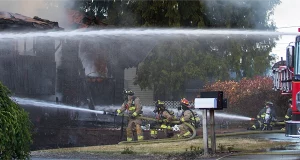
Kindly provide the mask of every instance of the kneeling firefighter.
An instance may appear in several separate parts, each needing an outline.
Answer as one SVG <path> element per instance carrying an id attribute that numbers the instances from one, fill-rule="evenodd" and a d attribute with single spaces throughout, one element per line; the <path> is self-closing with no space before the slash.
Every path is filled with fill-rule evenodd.
<path id="1" fill-rule="evenodd" d="M 124 93 L 124 98 L 125 100 L 121 107 L 121 108 L 116 111 L 118 115 L 124 114 L 122 113 L 125 111 L 127 111 L 129 117 L 128 118 L 128 125 L 126 130 L 127 136 L 127 141 L 132 141 L 133 139 L 133 133 L 132 131 L 134 127 L 135 127 L 137 134 L 137 139 L 139 140 L 143 140 L 143 135 L 141 126 L 142 122 L 142 120 L 138 118 L 142 115 L 142 107 L 140 103 L 140 99 L 139 98 L 134 96 L 134 92 L 130 90 L 124 90 L 123 95 Z"/>
<path id="2" fill-rule="evenodd" d="M 271 102 L 266 102 L 265 105 L 266 106 L 262 109 L 260 111 L 257 116 L 257 118 L 255 124 L 251 127 L 247 129 L 252 130 L 260 129 L 264 130 L 267 129 L 271 129 L 271 131 L 274 124 L 275 124 L 274 122 L 276 119 L 276 114 L 273 108 L 273 103 Z"/>
<path id="3" fill-rule="evenodd" d="M 185 98 L 181 99 L 181 100 L 179 109 L 183 109 L 182 114 L 180 118 L 180 122 L 186 122 L 192 124 L 195 128 L 195 130 L 198 126 L 200 122 L 200 119 L 197 113 L 191 110 L 191 106 L 189 105 L 189 101 L 186 99 Z M 180 133 L 178 136 L 179 137 L 190 137 L 192 134 L 189 127 L 187 125 L 183 124 L 179 125 Z"/>
<path id="4" fill-rule="evenodd" d="M 159 129 L 163 129 L 166 136 L 169 138 L 173 136 L 173 132 L 172 130 L 173 124 L 169 123 L 174 120 L 175 120 L 175 116 L 173 111 L 167 110 L 165 106 L 165 103 L 159 100 L 155 103 L 155 110 L 152 112 L 157 113 L 157 117 L 158 122 L 156 122 L 150 125 L 150 132 L 151 138 L 156 139 L 157 139 L 157 130 Z"/>

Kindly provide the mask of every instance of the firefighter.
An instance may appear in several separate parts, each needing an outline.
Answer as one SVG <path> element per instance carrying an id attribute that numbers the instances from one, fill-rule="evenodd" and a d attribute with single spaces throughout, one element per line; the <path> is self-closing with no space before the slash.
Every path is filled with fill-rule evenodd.
<path id="1" fill-rule="evenodd" d="M 289 99 L 288 102 L 289 107 L 285 116 L 285 121 L 288 121 L 292 119 L 292 99 Z M 285 130 L 285 127 L 284 127 L 280 130 Z"/>
<path id="2" fill-rule="evenodd" d="M 187 99 L 183 98 L 180 102 L 180 107 L 183 109 L 182 114 L 180 118 L 180 122 L 186 122 L 191 124 L 196 128 L 200 122 L 200 119 L 196 112 L 194 112 L 191 110 L 191 106 L 189 105 L 189 101 Z M 180 132 L 180 134 L 176 136 L 181 137 L 190 137 L 191 135 L 191 131 L 188 126 L 183 123 L 179 126 Z"/>
<path id="3" fill-rule="evenodd" d="M 150 132 L 151 138 L 156 139 L 157 139 L 157 130 L 159 129 L 163 129 L 166 136 L 169 138 L 173 136 L 173 132 L 172 129 L 173 125 L 170 122 L 174 120 L 175 118 L 174 112 L 166 109 L 164 102 L 163 102 L 159 100 L 155 103 L 155 109 L 153 112 L 158 115 L 157 116 L 158 122 L 154 123 L 155 124 L 150 125 Z"/>
<path id="4" fill-rule="evenodd" d="M 129 117 L 128 118 L 128 125 L 126 129 L 127 137 L 127 141 L 132 141 L 133 139 L 133 133 L 132 131 L 135 126 L 135 128 L 137 133 L 137 137 L 138 141 L 142 140 L 144 139 L 141 126 L 142 122 L 142 120 L 138 118 L 142 115 L 142 107 L 140 103 L 140 99 L 139 98 L 134 96 L 134 92 L 130 90 L 124 90 L 123 95 L 124 93 L 124 102 L 121 107 L 121 108 L 116 111 L 118 115 L 124 114 L 122 113 L 125 111 L 127 111 Z"/>
<path id="5" fill-rule="evenodd" d="M 285 116 L 285 121 L 288 121 L 292 119 L 292 99 L 289 99 L 288 102 L 289 107 Z"/>
<path id="6" fill-rule="evenodd" d="M 270 119 L 271 117 L 270 125 L 271 129 L 274 124 L 274 120 L 276 120 L 276 114 L 274 109 L 273 108 L 273 103 L 271 102 L 266 102 L 265 105 L 266 106 L 262 109 L 260 111 L 257 116 L 257 117 L 256 121 L 257 120 L 253 126 L 247 129 L 252 130 L 261 129 L 265 126 L 263 125 L 267 125 L 268 124 L 264 124 L 264 120 L 265 120 L 267 114 L 271 116 Z"/>

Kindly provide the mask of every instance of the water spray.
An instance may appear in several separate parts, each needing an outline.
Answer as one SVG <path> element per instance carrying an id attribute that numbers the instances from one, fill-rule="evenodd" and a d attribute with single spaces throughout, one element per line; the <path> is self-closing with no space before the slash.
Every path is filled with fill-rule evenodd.
<path id="1" fill-rule="evenodd" d="M 60 104 L 53 103 L 34 99 L 24 98 L 14 97 L 10 97 L 20 105 L 32 105 L 38 107 L 52 108 L 65 109 L 92 113 L 101 114 L 114 115 L 115 110 L 119 109 L 122 106 L 112 106 L 114 105 L 108 106 L 95 106 L 96 110 L 92 110 L 84 108 L 80 108 L 72 106 Z M 218 118 L 231 119 L 238 120 L 251 121 L 255 121 L 256 119 L 254 118 L 236 115 L 221 113 L 215 113 L 215 116 Z M 143 114 L 146 116 L 154 116 L 153 109 L 154 111 L 154 106 L 143 106 Z M 168 110 L 172 110 L 177 117 L 180 117 L 180 111 L 172 108 Z M 203 113 L 199 110 L 194 110 L 200 117 Z"/>
<path id="2" fill-rule="evenodd" d="M 21 105 L 30 105 L 38 107 L 53 108 L 63 109 L 79 111 L 86 112 L 94 113 L 99 114 L 115 114 L 111 112 L 109 112 L 96 110 L 92 110 L 83 108 L 78 108 L 73 106 L 58 104 L 53 103 L 49 102 L 42 101 L 34 99 L 23 98 L 15 97 L 11 97 L 12 100 Z"/>
<path id="3" fill-rule="evenodd" d="M 248 121 L 252 121 L 253 119 L 256 120 L 254 118 L 243 116 L 229 114 L 221 113 L 215 113 L 216 118 L 217 117 L 229 119 L 240 120 Z"/>
<path id="4" fill-rule="evenodd" d="M 184 36 L 203 37 L 207 38 L 207 36 L 219 36 L 223 35 L 230 36 L 228 35 L 235 36 L 239 36 L 243 35 L 248 36 L 271 36 L 290 35 L 294 36 L 300 34 L 299 32 L 282 32 L 272 31 L 250 30 L 241 30 L 219 29 L 149 29 L 133 28 L 131 29 L 104 29 L 95 31 L 91 30 L 92 31 L 81 30 L 69 31 L 47 32 L 37 32 L 21 33 L 17 34 L 13 33 L 3 33 L 0 35 L 0 39 L 8 39 L 13 38 L 17 39 L 20 38 L 43 37 L 54 37 L 52 38 L 69 37 L 85 36 L 94 37 L 110 37 L 114 36 L 118 37 L 123 36 L 129 37 L 132 36 L 136 37 L 139 36 L 143 37 L 148 36 L 155 36 L 153 37 L 162 36 Z"/>

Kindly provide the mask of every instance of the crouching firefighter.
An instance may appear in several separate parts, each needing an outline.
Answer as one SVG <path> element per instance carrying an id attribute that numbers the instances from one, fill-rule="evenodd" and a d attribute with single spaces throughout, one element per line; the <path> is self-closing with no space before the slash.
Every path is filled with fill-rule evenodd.
<path id="1" fill-rule="evenodd" d="M 200 119 L 197 113 L 191 110 L 191 106 L 189 105 L 189 101 L 187 99 L 183 98 L 184 99 L 181 99 L 179 110 L 182 109 L 182 114 L 180 118 L 180 122 L 185 122 L 189 123 L 195 127 L 195 129 L 197 128 L 200 122 Z M 192 135 L 191 130 L 188 126 L 183 123 L 179 126 L 180 132 L 180 134 L 176 136 L 181 137 L 190 137 Z"/>
<path id="2" fill-rule="evenodd" d="M 164 102 L 163 102 L 159 100 L 155 103 L 155 109 L 153 112 L 158 115 L 156 117 L 158 121 L 159 122 L 155 122 L 155 123 L 150 125 L 150 134 L 152 139 L 157 139 L 157 133 L 158 129 L 162 129 L 163 130 L 167 138 L 173 137 L 173 132 L 172 128 L 174 124 L 169 123 L 174 120 L 175 120 L 175 117 L 174 112 L 166 109 Z"/>
<path id="3" fill-rule="evenodd" d="M 142 120 L 139 118 L 142 114 L 142 107 L 140 103 L 140 99 L 139 98 L 134 96 L 134 92 L 130 90 L 124 90 L 123 95 L 124 93 L 124 98 L 125 100 L 121 107 L 121 108 L 116 111 L 118 115 L 124 114 L 122 113 L 125 111 L 127 111 L 128 115 L 128 125 L 126 129 L 127 137 L 127 141 L 132 141 L 133 139 L 133 133 L 132 131 L 134 128 L 135 127 L 137 133 L 137 137 L 138 141 L 145 139 L 143 137 L 143 135 L 141 125 L 142 124 Z"/>
<path id="4" fill-rule="evenodd" d="M 271 129 L 271 131 L 274 124 L 275 124 L 274 121 L 276 120 L 276 116 L 275 112 L 273 108 L 273 103 L 271 102 L 266 102 L 265 105 L 266 106 L 262 109 L 260 111 L 257 116 L 257 120 L 253 126 L 247 129 L 252 130 L 260 129 L 264 130 L 267 129 Z"/>

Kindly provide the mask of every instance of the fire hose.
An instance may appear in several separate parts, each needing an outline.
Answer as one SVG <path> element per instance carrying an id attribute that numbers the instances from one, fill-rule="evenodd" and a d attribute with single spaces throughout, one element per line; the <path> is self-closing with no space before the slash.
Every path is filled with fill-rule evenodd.
<path id="1" fill-rule="evenodd" d="M 194 126 L 186 122 L 174 121 L 172 121 L 169 123 L 178 124 L 182 123 L 189 127 L 192 131 L 193 134 L 188 138 L 175 138 L 163 139 L 151 140 L 135 141 L 122 141 L 118 143 L 120 144 L 141 144 L 158 143 L 163 143 L 172 142 L 185 141 L 193 139 L 196 137 L 196 129 L 193 127 Z M 158 120 L 154 118 L 139 116 L 141 117 L 137 117 L 140 119 L 150 121 L 156 121 Z M 128 115 L 124 115 L 124 116 L 129 117 Z"/>

